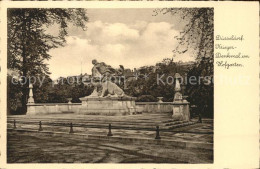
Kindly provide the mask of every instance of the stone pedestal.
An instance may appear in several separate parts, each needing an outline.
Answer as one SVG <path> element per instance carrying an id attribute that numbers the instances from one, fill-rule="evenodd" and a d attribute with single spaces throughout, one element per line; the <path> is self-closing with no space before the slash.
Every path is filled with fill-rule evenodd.
<path id="1" fill-rule="evenodd" d="M 87 96 L 79 99 L 82 101 L 82 106 L 79 111 L 79 114 L 84 114 L 103 115 L 109 115 L 113 116 L 114 115 L 128 115 L 133 114 L 136 112 L 135 101 L 136 98 L 132 97 L 126 97 L 128 96 L 120 97 L 101 97 Z"/>
<path id="2" fill-rule="evenodd" d="M 181 88 L 180 84 L 179 79 L 182 78 L 179 73 L 176 73 L 175 76 L 176 82 L 175 89 L 175 93 L 173 103 L 173 114 L 172 116 L 173 120 L 178 121 L 189 121 L 190 119 L 189 103 L 186 99 L 186 97 L 183 97 L 181 92 Z"/>
<path id="3" fill-rule="evenodd" d="M 189 103 L 190 102 L 185 101 L 187 102 L 178 101 L 180 102 L 174 102 L 173 107 L 173 114 L 172 116 L 173 120 L 180 121 L 189 121 L 190 119 Z"/>
<path id="4" fill-rule="evenodd" d="M 30 115 L 35 115 L 36 114 L 35 105 L 34 103 L 28 103 L 27 106 L 27 113 L 25 114 Z"/>

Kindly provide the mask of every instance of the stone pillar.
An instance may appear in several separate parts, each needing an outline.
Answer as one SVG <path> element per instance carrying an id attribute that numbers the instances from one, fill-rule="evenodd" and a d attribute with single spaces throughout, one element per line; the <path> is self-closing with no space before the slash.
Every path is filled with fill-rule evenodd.
<path id="1" fill-rule="evenodd" d="M 189 102 L 185 102 L 184 104 L 183 102 L 183 120 L 185 121 L 189 121 L 190 119 L 190 115 Z"/>
<path id="2" fill-rule="evenodd" d="M 182 101 L 181 87 L 179 81 L 179 80 L 181 77 L 179 73 L 176 73 L 174 78 L 175 78 L 176 83 L 175 84 L 175 91 L 173 103 L 174 103 L 173 106 L 173 113 L 172 118 L 177 121 L 182 121 L 183 119 L 183 106 L 181 105 Z"/>
<path id="3" fill-rule="evenodd" d="M 59 106 L 57 105 L 55 105 L 55 112 L 59 112 Z"/>
<path id="4" fill-rule="evenodd" d="M 29 97 L 27 103 L 35 103 L 34 100 L 33 95 L 33 91 L 32 88 L 33 90 L 33 86 L 31 83 L 29 86 Z"/>
<path id="5" fill-rule="evenodd" d="M 181 106 L 179 105 L 173 105 L 173 113 L 172 118 L 177 121 L 182 121 L 183 119 L 182 113 L 181 110 Z"/>
<path id="6" fill-rule="evenodd" d="M 68 102 L 68 110 L 71 110 L 72 108 L 71 104 L 72 102 L 71 103 L 72 98 L 67 98 Z"/>
<path id="7" fill-rule="evenodd" d="M 162 112 L 161 109 L 161 103 L 163 103 L 162 99 L 164 98 L 162 97 L 156 97 L 158 98 L 157 109 L 158 109 L 157 112 L 161 113 Z"/>
<path id="8" fill-rule="evenodd" d="M 36 113 L 35 108 L 35 104 L 33 96 L 33 92 L 32 88 L 33 90 L 33 85 L 31 84 L 29 84 L 29 97 L 27 101 L 27 115 L 31 115 Z"/>
<path id="9" fill-rule="evenodd" d="M 179 79 L 180 78 L 175 78 L 176 80 L 175 90 L 176 92 L 180 92 L 181 90 Z"/>
<path id="10" fill-rule="evenodd" d="M 179 73 L 176 73 L 175 76 L 175 80 L 176 82 L 175 87 L 174 102 L 182 102 L 181 85 L 180 87 L 180 84 L 179 79 L 182 78 Z"/>

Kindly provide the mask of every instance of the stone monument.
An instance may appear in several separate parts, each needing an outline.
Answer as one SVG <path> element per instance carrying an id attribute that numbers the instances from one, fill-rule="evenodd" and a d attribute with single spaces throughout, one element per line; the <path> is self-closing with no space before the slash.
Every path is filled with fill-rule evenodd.
<path id="1" fill-rule="evenodd" d="M 175 93 L 173 103 L 173 113 L 172 118 L 177 121 L 188 121 L 190 120 L 189 103 L 186 99 L 186 97 L 183 97 L 181 91 L 180 81 L 178 81 L 182 78 L 179 73 L 176 73 L 174 78 L 175 78 L 176 83 L 175 84 Z"/>
<path id="2" fill-rule="evenodd" d="M 33 85 L 31 84 L 29 84 L 29 97 L 27 103 L 34 103 L 33 93 L 32 88 L 33 90 Z"/>
<path id="3" fill-rule="evenodd" d="M 29 87 L 29 97 L 27 101 L 27 112 L 30 112 L 30 114 L 35 114 L 36 113 L 35 110 L 34 104 L 35 106 L 35 104 L 33 96 L 33 86 L 30 82 Z"/>
<path id="4" fill-rule="evenodd" d="M 79 99 L 82 101 L 82 106 L 79 112 L 81 114 L 88 114 L 111 115 L 124 115 L 135 114 L 136 110 L 135 103 L 135 98 L 126 95 L 122 89 L 115 83 L 111 81 L 113 76 L 118 76 L 122 73 L 123 69 L 122 65 L 119 70 L 117 70 L 108 65 L 103 62 L 97 62 L 97 60 L 93 60 L 92 76 L 91 83 L 94 87 L 94 89 L 91 95 Z"/>

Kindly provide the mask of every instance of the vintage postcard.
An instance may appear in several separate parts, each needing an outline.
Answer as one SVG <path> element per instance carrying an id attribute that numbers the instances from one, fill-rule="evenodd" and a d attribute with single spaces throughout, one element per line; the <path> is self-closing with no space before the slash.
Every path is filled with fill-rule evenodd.
<path id="1" fill-rule="evenodd" d="M 259 2 L 187 2 L 155 1 L 143 2 L 55 1 L 1 1 L 1 8 L 1 128 L 1 142 L 0 169 L 37 167 L 41 168 L 74 169 L 95 168 L 138 168 L 142 169 L 181 168 L 259 168 Z"/>

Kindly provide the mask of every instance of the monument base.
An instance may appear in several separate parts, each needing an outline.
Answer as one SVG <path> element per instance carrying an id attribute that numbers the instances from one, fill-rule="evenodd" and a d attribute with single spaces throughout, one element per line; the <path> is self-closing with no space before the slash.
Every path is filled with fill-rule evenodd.
<path id="1" fill-rule="evenodd" d="M 137 98 L 125 96 L 123 97 L 105 97 L 91 96 L 80 98 L 81 102 L 82 100 L 82 105 L 78 113 L 80 114 L 97 115 L 109 115 L 113 116 L 118 115 L 128 115 L 135 114 L 136 112 L 135 99 Z"/>
<path id="2" fill-rule="evenodd" d="M 175 101 L 173 107 L 173 114 L 172 116 L 173 120 L 178 121 L 190 121 L 190 116 L 189 105 L 189 101 L 188 103 L 185 99 L 184 101 Z"/>

